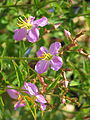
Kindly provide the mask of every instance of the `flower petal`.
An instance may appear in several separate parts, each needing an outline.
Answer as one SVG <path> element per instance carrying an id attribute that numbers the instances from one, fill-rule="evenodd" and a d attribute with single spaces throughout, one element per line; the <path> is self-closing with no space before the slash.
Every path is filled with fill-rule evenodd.
<path id="1" fill-rule="evenodd" d="M 39 94 L 35 96 L 37 97 L 36 101 L 40 103 L 47 103 L 47 102 L 44 97 L 43 95 Z"/>
<path id="2" fill-rule="evenodd" d="M 51 70 L 52 69 L 56 71 L 57 71 L 62 67 L 63 61 L 62 63 L 62 58 L 58 56 L 54 56 L 52 60 L 50 62 L 51 66 Z"/>
<path id="3" fill-rule="evenodd" d="M 48 52 L 48 50 L 44 47 L 43 46 L 41 47 L 40 48 L 37 52 L 38 53 L 36 53 L 38 57 L 43 55 L 43 54 Z"/>
<path id="4" fill-rule="evenodd" d="M 48 24 L 48 19 L 46 17 L 42 17 L 42 18 L 34 21 L 34 25 L 43 27 L 44 26 Z"/>
<path id="5" fill-rule="evenodd" d="M 24 107 L 26 105 L 24 101 L 24 100 L 21 101 L 16 102 L 15 106 L 14 104 L 14 110 L 15 110 L 20 107 Z"/>
<path id="6" fill-rule="evenodd" d="M 29 17 L 30 19 L 30 24 L 33 24 L 35 17 L 31 16 Z"/>
<path id="7" fill-rule="evenodd" d="M 45 60 L 40 60 L 40 62 L 39 60 L 35 66 L 35 70 L 40 74 L 41 74 L 47 71 L 47 70 L 49 66 L 49 61 Z"/>
<path id="8" fill-rule="evenodd" d="M 17 99 L 19 94 L 21 94 L 19 92 L 13 89 L 8 89 L 6 90 L 10 97 L 14 99 Z M 9 88 L 13 88 L 11 86 L 7 86 Z"/>
<path id="9" fill-rule="evenodd" d="M 38 93 L 38 89 L 34 84 L 30 83 L 24 82 L 24 88 L 28 91 L 30 95 L 36 95 Z"/>
<path id="10" fill-rule="evenodd" d="M 50 52 L 52 55 L 56 55 L 57 54 L 59 49 L 60 49 L 61 45 L 61 43 L 59 42 L 54 42 L 56 43 L 52 43 L 50 47 Z"/>
<path id="11" fill-rule="evenodd" d="M 39 38 L 39 30 L 36 28 L 34 28 L 28 31 L 28 35 L 26 36 L 28 40 L 28 41 L 33 43 L 37 41 Z"/>
<path id="12" fill-rule="evenodd" d="M 43 112 L 45 110 L 47 105 L 43 104 L 40 104 L 40 107 Z"/>
<path id="13" fill-rule="evenodd" d="M 14 39 L 20 41 L 21 40 L 26 36 L 27 32 L 26 28 L 20 28 L 22 29 L 17 29 L 13 32 L 15 32 L 14 37 Z"/>
<path id="14" fill-rule="evenodd" d="M 29 91 L 25 89 L 27 88 L 24 86 L 23 85 L 22 90 L 23 92 L 28 94 L 29 95 L 30 95 Z"/>

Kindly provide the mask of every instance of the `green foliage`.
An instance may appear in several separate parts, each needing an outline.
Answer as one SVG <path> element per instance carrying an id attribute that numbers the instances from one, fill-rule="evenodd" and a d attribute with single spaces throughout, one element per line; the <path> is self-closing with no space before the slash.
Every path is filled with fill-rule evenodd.
<path id="1" fill-rule="evenodd" d="M 55 88 L 58 83 L 59 79 L 60 81 L 60 76 L 58 76 L 55 81 L 54 81 L 47 87 L 47 91 L 50 91 Z"/>
<path id="2" fill-rule="evenodd" d="M 90 54 L 90 2 L 87 0 L 1 0 L 0 3 L 0 120 L 31 120 L 35 119 L 40 120 L 81 120 L 86 117 L 90 117 L 90 59 L 87 58 L 87 55 Z M 21 41 L 17 41 L 13 39 L 14 31 L 17 27 L 17 18 L 22 15 L 29 16 L 35 16 L 36 20 L 44 16 L 48 18 L 49 24 L 39 30 L 40 34 L 39 41 L 33 44 L 25 40 Z M 63 60 L 63 64 L 62 68 L 58 71 L 54 71 L 50 69 L 46 72 L 40 75 L 41 78 L 42 76 L 44 80 L 43 84 L 38 75 L 38 74 L 35 70 L 35 66 L 38 60 L 39 60 L 36 56 L 36 51 L 42 46 L 49 48 L 50 44 L 56 42 L 56 41 L 61 42 L 62 46 L 60 50 L 59 56 L 61 56 Z M 19 87 L 18 91 L 23 87 L 24 81 L 33 83 L 37 85 L 40 93 L 44 95 L 48 103 L 46 103 L 47 107 L 45 111 L 41 112 L 39 105 L 37 102 L 30 100 L 25 97 L 24 98 L 26 102 L 27 106 L 23 108 L 19 108 L 15 111 L 13 105 L 15 101 L 10 98 L 6 91 L 8 85 L 12 85 L 14 89 Z M 69 38 L 64 35 L 64 29 L 70 31 L 72 38 Z M 33 47 L 27 57 L 24 56 L 29 47 Z M 69 83 L 68 87 L 64 87 L 66 79 Z M 75 40 L 77 45 L 72 45 L 72 39 Z M 60 26 L 57 28 L 55 28 L 55 24 L 60 23 Z M 63 99 L 66 100 L 65 104 L 61 104 Z M 63 74 L 65 71 L 65 77 Z M 68 109 L 67 107 L 68 104 Z"/>

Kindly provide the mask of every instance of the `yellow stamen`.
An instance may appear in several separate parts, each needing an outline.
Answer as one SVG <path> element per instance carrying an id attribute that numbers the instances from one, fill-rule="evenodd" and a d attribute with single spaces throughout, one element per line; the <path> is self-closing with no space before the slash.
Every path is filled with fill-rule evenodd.
<path id="1" fill-rule="evenodd" d="M 35 97 L 37 96 L 28 97 L 30 96 L 24 96 L 29 100 L 27 101 L 31 101 L 33 104 L 37 98 Z"/>
<path id="2" fill-rule="evenodd" d="M 30 24 L 30 19 L 25 17 L 24 15 L 25 20 L 23 20 L 20 16 L 18 20 L 17 26 L 22 28 L 31 29 L 32 28 L 32 24 Z"/>
<path id="3" fill-rule="evenodd" d="M 26 96 L 19 95 L 17 99 L 19 100 L 17 101 L 25 102 L 24 97 L 28 99 L 27 100 L 32 102 L 33 104 L 37 98 L 35 97 L 37 96 L 34 96 L 30 97 L 26 95 Z"/>
<path id="4" fill-rule="evenodd" d="M 22 96 L 20 94 L 18 97 L 18 100 L 22 100 Z"/>
<path id="5" fill-rule="evenodd" d="M 51 60 L 53 56 L 49 53 L 43 52 L 45 53 L 41 56 L 37 58 L 39 58 L 43 60 Z"/>

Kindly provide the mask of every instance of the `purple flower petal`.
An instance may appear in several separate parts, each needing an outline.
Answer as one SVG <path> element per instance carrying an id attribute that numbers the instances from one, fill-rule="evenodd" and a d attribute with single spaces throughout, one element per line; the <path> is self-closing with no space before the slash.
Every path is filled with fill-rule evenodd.
<path id="1" fill-rule="evenodd" d="M 33 24 L 35 17 L 31 16 L 30 17 L 30 23 Z"/>
<path id="2" fill-rule="evenodd" d="M 24 107 L 26 105 L 24 101 L 24 100 L 21 101 L 16 102 L 15 106 L 14 104 L 14 110 L 15 110 L 20 107 Z"/>
<path id="3" fill-rule="evenodd" d="M 34 84 L 30 83 L 24 82 L 24 88 L 28 91 L 30 95 L 36 95 L 38 93 L 38 89 Z"/>
<path id="4" fill-rule="evenodd" d="M 22 90 L 23 92 L 29 94 L 30 95 L 29 91 L 25 89 L 27 88 L 24 86 L 23 85 Z"/>
<path id="5" fill-rule="evenodd" d="M 28 31 L 28 35 L 26 36 L 28 40 L 28 41 L 33 43 L 37 41 L 39 38 L 39 30 L 36 28 L 34 28 Z"/>
<path id="6" fill-rule="evenodd" d="M 17 29 L 13 32 L 15 32 L 14 37 L 14 39 L 19 41 L 23 39 L 25 37 L 26 37 L 27 32 L 26 28 L 20 28 L 22 29 Z"/>
<path id="7" fill-rule="evenodd" d="M 34 25 L 43 27 L 44 26 L 48 24 L 48 19 L 46 17 L 42 17 L 42 18 L 34 21 Z"/>
<path id="8" fill-rule="evenodd" d="M 36 53 L 38 57 L 43 55 L 45 52 L 48 53 L 48 50 L 44 47 L 43 46 L 41 47 L 40 48 L 37 52 L 38 53 Z"/>
<path id="9" fill-rule="evenodd" d="M 50 47 L 50 52 L 52 55 L 56 55 L 57 54 L 59 49 L 60 49 L 61 45 L 61 43 L 57 42 L 53 43 L 52 43 Z"/>
<path id="10" fill-rule="evenodd" d="M 19 92 L 13 89 L 8 89 L 6 90 L 10 97 L 14 99 L 17 99 L 19 94 L 21 94 Z M 13 88 L 11 86 L 7 86 L 9 88 Z"/>
<path id="11" fill-rule="evenodd" d="M 35 96 L 37 97 L 36 101 L 40 103 L 47 103 L 47 102 L 44 97 L 43 95 L 39 94 Z"/>
<path id="12" fill-rule="evenodd" d="M 47 71 L 47 70 L 49 66 L 49 61 L 45 60 L 40 60 L 40 62 L 39 60 L 35 66 L 35 70 L 40 74 L 41 74 Z"/>
<path id="13" fill-rule="evenodd" d="M 50 62 L 51 66 L 51 70 L 52 69 L 56 71 L 57 71 L 62 67 L 63 61 L 62 63 L 62 58 L 58 56 L 54 56 L 52 60 Z"/>
<path id="14" fill-rule="evenodd" d="M 40 104 L 40 107 L 43 112 L 45 110 L 47 105 L 43 104 Z"/>

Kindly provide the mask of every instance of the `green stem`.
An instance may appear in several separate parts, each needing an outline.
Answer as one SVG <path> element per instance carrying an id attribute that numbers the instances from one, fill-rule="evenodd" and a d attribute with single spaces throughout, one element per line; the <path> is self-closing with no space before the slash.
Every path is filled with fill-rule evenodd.
<path id="1" fill-rule="evenodd" d="M 4 5 L 0 6 L 0 8 L 4 8 L 17 7 L 32 7 L 36 5 L 34 4 L 26 4 L 18 5 L 14 4 L 16 5 Z M 44 7 L 44 6 L 53 2 L 58 2 L 55 0 L 50 1 L 46 2 L 46 4 L 43 6 L 43 3 L 45 3 L 45 2 L 42 2 L 38 5 L 40 5 L 40 8 Z"/>
<path id="2" fill-rule="evenodd" d="M 90 13 L 85 13 L 81 14 L 76 15 L 78 16 L 83 16 L 90 15 Z"/>
<path id="3" fill-rule="evenodd" d="M 77 88 L 70 88 L 72 87 L 68 88 L 73 91 L 81 93 L 87 96 L 88 97 L 89 96 L 87 92 L 81 89 L 81 90 Z"/>
<path id="4" fill-rule="evenodd" d="M 40 60 L 36 57 L 32 58 L 28 57 L 13 57 L 3 56 L 5 57 L 0 56 L 1 61 L 2 60 L 6 59 L 7 61 L 7 59 L 10 60 L 36 60 L 34 61 Z"/>
<path id="5" fill-rule="evenodd" d="M 29 69 L 32 71 L 37 75 L 37 72 L 29 66 Z"/>
<path id="6" fill-rule="evenodd" d="M 33 4 L 26 4 L 18 5 L 14 4 L 16 5 L 4 5 L 0 6 L 0 8 L 5 8 L 16 7 L 20 7 L 31 6 L 31 7 L 35 5 Z"/>

